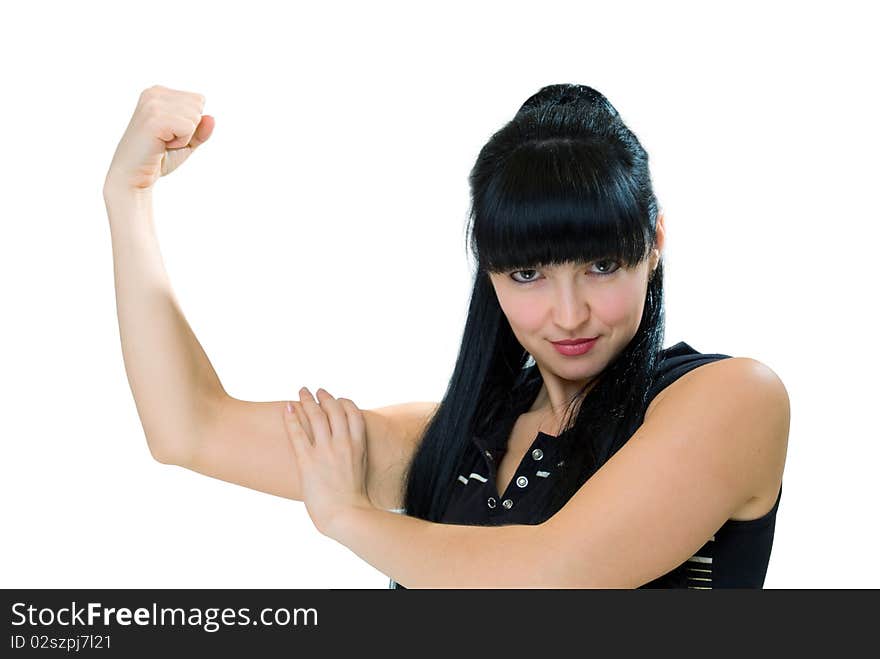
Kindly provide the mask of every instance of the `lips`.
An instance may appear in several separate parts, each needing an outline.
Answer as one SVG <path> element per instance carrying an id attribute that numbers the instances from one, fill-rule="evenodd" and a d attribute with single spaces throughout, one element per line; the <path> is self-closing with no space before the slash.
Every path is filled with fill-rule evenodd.
<path id="1" fill-rule="evenodd" d="M 580 345 L 594 340 L 599 337 L 594 337 L 590 338 L 582 338 L 566 340 L 556 341 L 550 341 L 553 343 L 559 345 Z"/>
<path id="2" fill-rule="evenodd" d="M 591 339 L 569 339 L 551 342 L 558 353 L 565 356 L 574 358 L 586 354 L 591 351 L 598 341 L 598 337 Z"/>

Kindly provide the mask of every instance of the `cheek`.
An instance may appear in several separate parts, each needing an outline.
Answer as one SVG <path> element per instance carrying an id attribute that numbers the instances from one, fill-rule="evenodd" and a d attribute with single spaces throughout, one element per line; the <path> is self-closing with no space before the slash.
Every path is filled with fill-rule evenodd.
<path id="1" fill-rule="evenodd" d="M 640 289 L 638 281 L 626 281 L 622 286 L 610 287 L 597 293 L 592 302 L 591 307 L 592 312 L 605 326 L 616 326 L 630 324 L 639 320 L 644 303 L 644 291 Z"/>
<path id="2" fill-rule="evenodd" d="M 542 309 L 526 296 L 510 296 L 506 298 L 499 298 L 499 303 L 509 322 L 512 328 L 529 332 L 537 331 L 542 328 L 544 314 Z"/>
<path id="3" fill-rule="evenodd" d="M 629 317 L 633 311 L 632 298 L 626 294 L 612 294 L 609 290 L 609 294 L 601 296 L 595 300 L 591 308 L 594 314 L 600 318 L 608 326 L 618 325 L 625 322 Z"/>

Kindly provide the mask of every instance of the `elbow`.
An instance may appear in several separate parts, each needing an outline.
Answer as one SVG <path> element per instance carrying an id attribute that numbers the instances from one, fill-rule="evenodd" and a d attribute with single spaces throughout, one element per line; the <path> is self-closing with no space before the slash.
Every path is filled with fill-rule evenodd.
<path id="1" fill-rule="evenodd" d="M 182 465 L 185 461 L 184 451 L 179 447 L 173 445 L 166 442 L 162 443 L 148 440 L 148 447 L 151 455 L 154 460 L 162 464 L 173 465 Z"/>

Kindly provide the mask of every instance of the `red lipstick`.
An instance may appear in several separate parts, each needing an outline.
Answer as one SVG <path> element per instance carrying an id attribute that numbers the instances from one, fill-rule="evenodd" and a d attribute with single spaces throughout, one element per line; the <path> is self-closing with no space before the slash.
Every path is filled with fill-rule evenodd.
<path id="1" fill-rule="evenodd" d="M 561 354 L 568 356 L 578 356 L 587 353 L 597 341 L 598 337 L 584 338 L 556 341 L 551 341 L 557 351 Z"/>

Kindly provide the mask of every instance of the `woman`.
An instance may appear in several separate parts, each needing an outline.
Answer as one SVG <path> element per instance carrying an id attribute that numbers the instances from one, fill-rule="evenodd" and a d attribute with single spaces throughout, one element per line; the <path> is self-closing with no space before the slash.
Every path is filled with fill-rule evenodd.
<path id="1" fill-rule="evenodd" d="M 391 577 L 391 587 L 762 587 L 770 552 L 787 446 L 790 406 L 784 386 L 769 368 L 752 359 L 699 353 L 683 341 L 663 351 L 663 218 L 652 190 L 646 152 L 605 97 L 587 86 L 560 84 L 541 88 L 482 149 L 470 176 L 472 198 L 470 244 L 476 263 L 474 284 L 457 362 L 443 401 L 365 410 L 318 389 L 316 401 L 307 389 L 280 414 L 276 404 L 239 402 L 226 394 L 175 304 L 166 304 L 168 335 L 151 340 L 118 302 L 124 350 L 128 333 L 140 332 L 136 342 L 165 358 L 165 380 L 136 349 L 125 354 L 127 372 L 152 452 L 161 461 L 304 502 L 315 525 Z M 214 120 L 202 114 L 203 96 L 152 88 L 153 128 L 124 136 L 104 186 L 115 244 L 132 242 L 132 216 L 151 213 L 148 191 L 159 176 L 174 169 L 210 136 Z M 139 308 L 131 283 L 122 281 L 117 266 L 117 297 L 125 288 L 129 307 Z M 169 391 L 171 379 L 185 369 L 179 392 Z M 162 405 L 177 400 L 174 417 Z"/>

